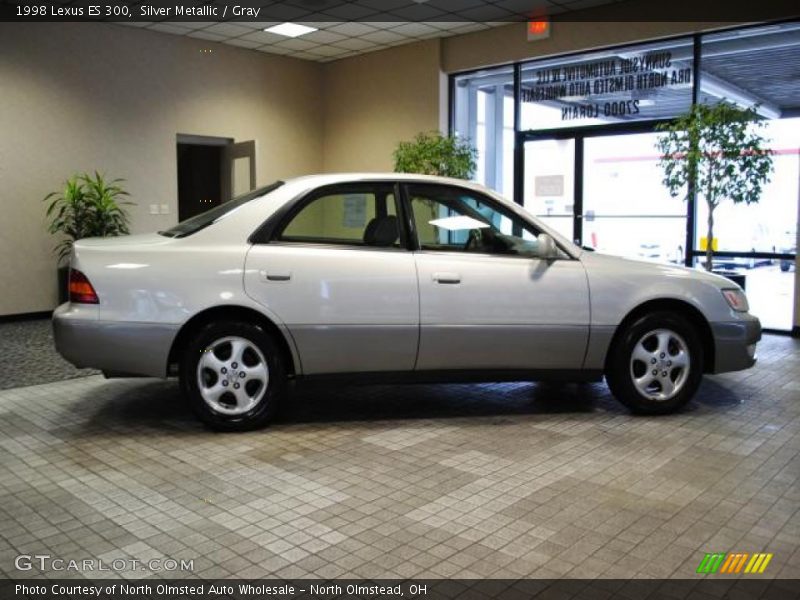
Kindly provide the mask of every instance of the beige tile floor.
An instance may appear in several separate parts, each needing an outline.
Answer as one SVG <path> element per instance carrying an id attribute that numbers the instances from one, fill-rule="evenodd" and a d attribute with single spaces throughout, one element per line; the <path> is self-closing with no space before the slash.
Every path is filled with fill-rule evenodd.
<path id="1" fill-rule="evenodd" d="M 193 559 L 192 572 L 122 571 L 125 577 L 458 577 L 462 578 L 579 577 L 692 577 L 705 552 L 774 552 L 765 577 L 800 577 L 800 341 L 768 335 L 761 345 L 759 366 L 747 372 L 707 378 L 697 399 L 682 414 L 658 418 L 632 417 L 611 398 L 605 385 L 520 384 L 365 387 L 298 386 L 274 426 L 251 434 L 216 434 L 202 428 L 183 405 L 175 383 L 146 380 L 107 381 L 98 376 L 0 392 L 0 570 L 7 576 L 99 576 L 97 572 L 16 571 L 13 560 L 20 554 L 44 554 L 63 559 Z"/>

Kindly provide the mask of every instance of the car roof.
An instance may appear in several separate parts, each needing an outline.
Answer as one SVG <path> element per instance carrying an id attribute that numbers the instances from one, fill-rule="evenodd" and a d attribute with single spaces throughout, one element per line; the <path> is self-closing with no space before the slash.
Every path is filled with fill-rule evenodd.
<path id="1" fill-rule="evenodd" d="M 305 175 L 285 180 L 286 184 L 306 185 L 310 187 L 358 181 L 407 181 L 426 182 L 452 185 L 456 185 L 486 192 L 486 187 L 467 180 L 446 177 L 409 173 L 381 172 L 347 172 L 339 173 Z"/>

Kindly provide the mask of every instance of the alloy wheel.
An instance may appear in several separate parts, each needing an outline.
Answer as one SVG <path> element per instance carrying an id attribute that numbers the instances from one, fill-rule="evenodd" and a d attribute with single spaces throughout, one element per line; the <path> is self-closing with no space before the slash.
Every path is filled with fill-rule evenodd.
<path id="1" fill-rule="evenodd" d="M 658 401 L 667 401 L 678 395 L 688 379 L 691 362 L 688 346 L 682 337 L 671 330 L 662 328 L 651 331 L 642 336 L 634 346 L 630 361 L 630 373 L 634 387 L 645 398 Z"/>
<path id="2" fill-rule="evenodd" d="M 269 366 L 263 353 L 254 343 L 244 337 L 228 336 L 219 339 L 208 345 L 199 361 L 197 369 L 197 380 L 199 392 L 203 399 L 213 410 L 226 415 L 239 415 L 249 412 L 260 402 L 267 390 L 269 382 Z"/>

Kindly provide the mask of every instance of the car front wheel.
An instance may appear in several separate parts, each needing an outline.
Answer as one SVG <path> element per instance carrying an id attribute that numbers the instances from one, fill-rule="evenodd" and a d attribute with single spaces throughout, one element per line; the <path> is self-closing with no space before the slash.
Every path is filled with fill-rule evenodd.
<path id="1" fill-rule="evenodd" d="M 668 312 L 654 312 L 637 319 L 623 330 L 611 349 L 607 362 L 606 380 L 614 396 L 634 412 L 645 414 L 663 414 L 673 412 L 681 408 L 694 396 L 701 382 L 703 370 L 703 357 L 701 343 L 690 322 L 681 315 Z"/>
<path id="2" fill-rule="evenodd" d="M 242 431 L 255 429 L 266 425 L 274 414 L 285 387 L 286 374 L 280 350 L 268 334 L 258 325 L 240 322 L 217 322 L 204 326 L 187 346 L 181 367 L 181 386 L 193 410 L 201 420 L 213 429 L 228 431 Z"/>

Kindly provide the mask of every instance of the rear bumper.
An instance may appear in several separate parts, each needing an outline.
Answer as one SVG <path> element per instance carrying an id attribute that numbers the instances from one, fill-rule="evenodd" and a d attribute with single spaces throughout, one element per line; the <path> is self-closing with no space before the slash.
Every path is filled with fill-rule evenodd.
<path id="1" fill-rule="evenodd" d="M 715 344 L 715 361 L 713 373 L 719 373 L 742 370 L 752 367 L 756 362 L 756 344 L 761 338 L 762 329 L 758 318 L 747 313 L 743 313 L 734 321 L 710 323 Z"/>
<path id="2" fill-rule="evenodd" d="M 157 377 L 165 377 L 167 373 L 167 361 L 169 352 L 179 326 L 170 324 L 117 322 L 97 320 L 94 311 L 73 307 L 68 303 L 60 306 L 53 312 L 53 327 L 56 350 L 68 361 L 79 368 L 92 368 L 110 372 Z"/>

